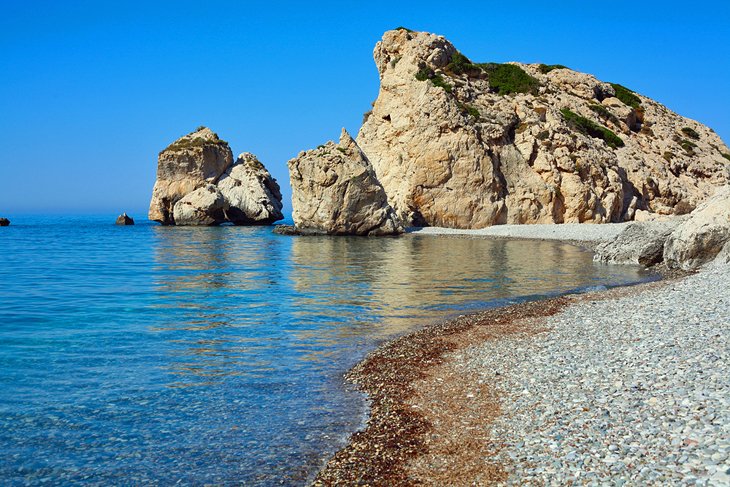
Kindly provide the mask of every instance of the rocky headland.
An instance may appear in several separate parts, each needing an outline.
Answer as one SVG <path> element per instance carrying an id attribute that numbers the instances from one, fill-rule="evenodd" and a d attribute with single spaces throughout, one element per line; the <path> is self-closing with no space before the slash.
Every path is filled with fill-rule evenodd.
<path id="1" fill-rule="evenodd" d="M 400 28 L 386 32 L 374 48 L 374 58 L 380 77 L 380 91 L 371 111 L 366 113 L 356 141 L 361 158 L 370 162 L 373 175 L 364 184 L 381 186 L 402 226 L 432 226 L 469 229 L 501 224 L 569 223 L 601 223 L 646 220 L 689 213 L 719 187 L 729 182 L 730 149 L 710 128 L 672 112 L 659 103 L 618 84 L 603 81 L 560 65 L 475 63 L 442 36 Z M 294 207 L 317 207 L 321 213 L 313 227 L 343 231 L 338 199 L 323 200 L 320 184 L 309 184 L 297 168 L 300 163 L 295 159 L 290 164 Z M 323 146 L 306 154 L 310 174 L 325 174 L 333 162 L 333 146 Z M 384 205 L 371 206 L 350 213 L 361 217 L 364 211 L 381 211 Z M 312 212 L 300 211 L 297 226 L 311 223 L 305 220 Z"/>
<path id="2" fill-rule="evenodd" d="M 380 91 L 357 136 L 357 142 L 372 164 L 393 208 L 406 225 L 476 228 L 505 223 L 617 222 L 645 218 L 649 214 L 667 215 L 686 214 L 729 179 L 730 150 L 710 128 L 675 113 L 658 103 L 626 88 L 559 65 L 475 63 L 442 36 L 399 29 L 386 32 L 373 53 L 380 76 Z"/>
<path id="3" fill-rule="evenodd" d="M 280 188 L 277 182 L 252 153 L 242 153 L 235 161 L 229 145 L 208 128 L 200 126 L 196 131 L 178 139 L 159 154 L 157 174 L 149 210 L 149 219 L 168 225 L 216 225 L 227 222 L 237 225 L 268 225 L 283 218 Z"/>

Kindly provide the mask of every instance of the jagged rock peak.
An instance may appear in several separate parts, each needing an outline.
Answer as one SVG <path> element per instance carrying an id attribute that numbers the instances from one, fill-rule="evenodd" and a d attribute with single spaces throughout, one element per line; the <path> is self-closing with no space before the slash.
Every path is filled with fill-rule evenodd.
<path id="1" fill-rule="evenodd" d="M 268 224 L 283 218 L 281 211 L 281 196 L 277 183 L 253 154 L 244 154 L 234 163 L 233 154 L 228 144 L 207 127 L 200 127 L 195 131 L 180 138 L 159 153 L 157 175 L 150 205 L 149 218 L 165 225 L 213 225 L 229 222 L 239 225 Z"/>
<path id="2" fill-rule="evenodd" d="M 396 212 L 407 223 L 472 228 L 500 223 L 603 222 L 630 220 L 642 213 L 686 214 L 729 179 L 730 150 L 710 128 L 676 114 L 656 102 L 615 83 L 608 83 L 559 65 L 474 63 L 441 35 L 398 29 L 386 32 L 373 49 L 381 81 L 380 93 L 357 136 L 357 143 L 367 155 Z"/>
<path id="3" fill-rule="evenodd" d="M 396 218 L 393 210 L 388 203 L 386 195 L 374 172 L 370 163 L 350 134 L 343 128 L 338 145 L 331 141 L 313 150 L 302 152 L 288 163 L 292 187 L 292 197 L 293 217 L 297 230 L 302 233 L 321 233 L 339 235 L 389 235 L 402 233 L 403 229 Z"/>

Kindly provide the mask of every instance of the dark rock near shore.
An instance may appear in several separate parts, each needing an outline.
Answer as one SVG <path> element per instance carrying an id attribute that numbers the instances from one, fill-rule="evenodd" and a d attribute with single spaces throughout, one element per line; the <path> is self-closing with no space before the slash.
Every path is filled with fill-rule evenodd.
<path id="1" fill-rule="evenodd" d="M 11 221 L 6 218 L 0 218 L 0 226 L 9 226 Z"/>
<path id="2" fill-rule="evenodd" d="M 119 215 L 116 220 L 116 225 L 121 225 L 125 226 L 130 225 L 134 225 L 134 219 L 126 214 L 127 213 L 122 213 L 124 214 Z"/>

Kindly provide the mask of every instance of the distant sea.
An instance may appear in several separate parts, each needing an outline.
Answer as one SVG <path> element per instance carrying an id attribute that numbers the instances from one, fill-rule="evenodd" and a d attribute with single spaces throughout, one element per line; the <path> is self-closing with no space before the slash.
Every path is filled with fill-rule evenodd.
<path id="1" fill-rule="evenodd" d="M 128 227 L 114 226 L 115 215 L 87 217 L 15 217 L 0 235 L 0 484 L 201 484 L 303 485 L 366 419 L 366 399 L 342 381 L 342 374 L 382 341 L 456 314 L 583 289 L 632 283 L 652 278 L 638 267 L 594 265 L 590 253 L 559 243 L 407 235 L 397 238 L 319 237 L 277 236 L 270 227 L 175 228 L 144 222 Z"/>

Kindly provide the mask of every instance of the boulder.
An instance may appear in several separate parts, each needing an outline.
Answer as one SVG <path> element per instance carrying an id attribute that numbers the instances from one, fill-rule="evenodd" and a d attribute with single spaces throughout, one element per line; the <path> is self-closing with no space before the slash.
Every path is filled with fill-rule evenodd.
<path id="1" fill-rule="evenodd" d="M 173 211 L 174 220 L 176 225 L 210 226 L 219 224 L 225 221 L 225 212 L 228 208 L 224 197 L 215 185 L 209 184 L 186 195 L 175 204 Z"/>
<path id="2" fill-rule="evenodd" d="M 536 64 L 474 64 L 443 36 L 399 29 L 386 32 L 373 51 L 380 78 L 380 91 L 357 136 L 358 145 L 367 156 L 397 215 L 407 224 L 476 228 L 503 223 L 616 222 L 630 220 L 643 212 L 665 215 L 686 214 L 729 180 L 727 155 L 730 150 L 710 128 L 681 116 L 650 99 L 625 88 L 570 69 Z"/>
<path id="3" fill-rule="evenodd" d="M 223 175 L 217 185 L 227 204 L 225 212 L 226 220 L 236 225 L 268 225 L 283 218 L 281 196 L 279 185 L 258 159 L 252 153 L 241 153 L 233 165 Z"/>
<path id="4" fill-rule="evenodd" d="M 663 259 L 664 244 L 667 238 L 682 221 L 678 216 L 673 219 L 666 221 L 655 222 L 633 223 L 629 225 L 611 241 L 603 243 L 597 246 L 594 257 L 594 261 L 615 264 L 637 264 L 647 266 L 651 266 L 661 263 Z"/>
<path id="5" fill-rule="evenodd" d="M 292 191 L 293 220 L 298 230 L 303 233 L 320 233 L 338 235 L 390 235 L 402 233 L 403 229 L 389 204 L 384 190 L 377 178 L 369 161 L 349 134 L 343 128 L 338 145 L 331 141 L 316 149 L 304 152 L 288 162 Z"/>
<path id="6" fill-rule="evenodd" d="M 679 268 L 687 270 L 695 269 L 717 257 L 722 252 L 724 257 L 730 238 L 730 184 L 718 190 L 712 197 L 703 203 L 691 213 L 688 219 L 677 227 L 668 238 L 664 246 L 664 260 L 669 268 Z"/>
<path id="7" fill-rule="evenodd" d="M 6 218 L 0 218 L 0 226 L 4 227 L 5 226 L 9 226 L 10 224 L 10 220 Z"/>
<path id="8" fill-rule="evenodd" d="M 176 224 L 173 210 L 178 201 L 199 188 L 208 184 L 215 184 L 222 175 L 233 164 L 233 155 L 227 143 L 219 138 L 217 134 L 205 127 L 199 127 L 196 131 L 182 137 L 171 144 L 159 154 L 158 161 L 157 178 L 153 191 L 149 212 L 149 219 L 160 222 L 164 225 Z"/>
<path id="9" fill-rule="evenodd" d="M 283 218 L 280 187 L 260 162 L 252 154 L 244 153 L 234 163 L 232 152 L 228 144 L 206 127 L 200 127 L 195 131 L 175 141 L 159 154 L 157 176 L 150 204 L 149 219 L 168 225 L 213 225 L 229 222 L 239 225 L 270 224 Z"/>
<path id="10" fill-rule="evenodd" d="M 134 219 L 130 217 L 125 213 L 123 213 L 117 217 L 115 224 L 118 225 L 134 225 Z"/>

